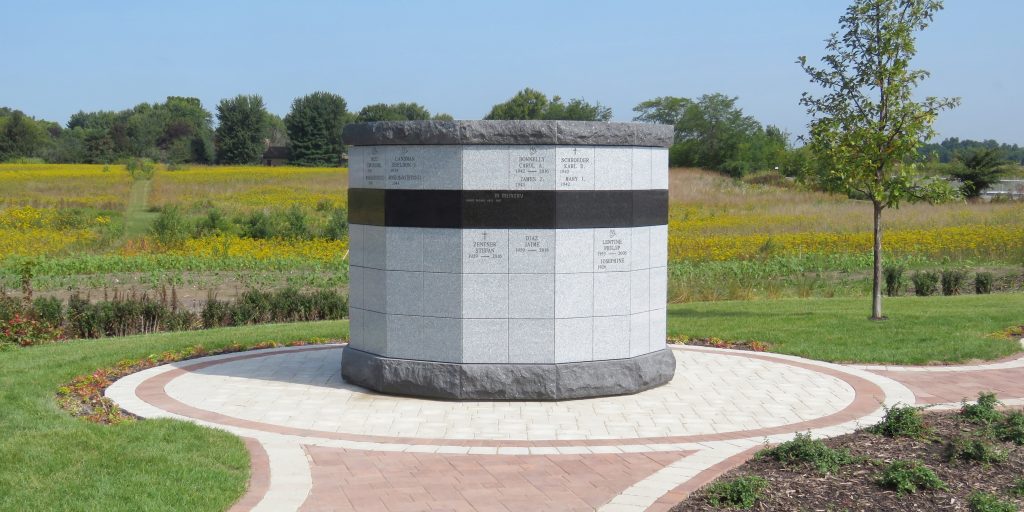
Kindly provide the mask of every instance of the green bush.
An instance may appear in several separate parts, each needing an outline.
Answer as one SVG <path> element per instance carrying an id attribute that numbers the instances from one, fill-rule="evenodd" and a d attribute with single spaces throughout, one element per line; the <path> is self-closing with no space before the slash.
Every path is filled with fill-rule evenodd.
<path id="1" fill-rule="evenodd" d="M 995 431 L 996 435 L 1001 441 L 1012 442 L 1018 445 L 1024 445 L 1024 412 L 1020 411 L 1014 411 L 1006 415 L 1006 416 L 1001 424 L 996 427 Z"/>
<path id="2" fill-rule="evenodd" d="M 250 213 L 242 222 L 242 230 L 243 236 L 256 239 L 267 239 L 272 238 L 278 233 L 271 218 L 267 213 L 258 210 Z"/>
<path id="3" fill-rule="evenodd" d="M 126 169 L 132 178 L 136 180 L 146 180 L 150 179 L 156 170 L 156 166 L 152 160 L 145 158 L 132 158 L 126 164 Z"/>
<path id="4" fill-rule="evenodd" d="M 962 406 L 960 411 L 960 415 L 967 420 L 975 423 L 988 424 L 995 423 L 1003 419 L 1003 415 L 996 409 L 1000 403 L 995 394 L 990 392 L 980 392 L 976 403 L 968 403 L 965 398 L 962 402 Z"/>
<path id="5" fill-rule="evenodd" d="M 1017 506 L 1012 502 L 1002 499 L 996 495 L 980 491 L 976 491 L 969 495 L 968 500 L 968 504 L 970 512 L 1018 512 Z"/>
<path id="6" fill-rule="evenodd" d="M 903 276 L 905 269 L 902 265 L 895 265 L 885 266 L 883 270 L 885 283 L 885 291 L 887 296 L 897 296 L 901 295 L 905 286 L 905 281 Z"/>
<path id="7" fill-rule="evenodd" d="M 311 238 L 311 233 L 309 227 L 308 216 L 304 210 L 297 204 L 293 204 L 286 212 L 284 216 L 285 220 L 285 227 L 284 236 L 288 238 L 297 239 L 307 239 Z"/>
<path id="8" fill-rule="evenodd" d="M 987 294 L 991 293 L 994 279 L 992 272 L 978 272 L 975 276 L 975 292 L 978 294 Z"/>
<path id="9" fill-rule="evenodd" d="M 855 462 L 848 450 L 838 450 L 828 447 L 823 441 L 812 439 L 809 433 L 805 434 L 798 433 L 793 440 L 782 443 L 778 446 L 761 451 L 758 456 L 770 457 L 786 466 L 794 466 L 806 464 L 813 465 L 818 472 L 826 474 L 835 474 L 841 466 Z"/>
<path id="10" fill-rule="evenodd" d="M 220 301 L 211 296 L 207 300 L 201 313 L 201 320 L 204 328 L 211 328 L 229 326 L 233 325 L 232 320 L 232 308 L 229 302 Z"/>
<path id="11" fill-rule="evenodd" d="M 5 323 L 9 321 L 17 314 L 21 314 L 23 309 L 22 301 L 5 295 L 0 295 L 0 323 Z"/>
<path id="12" fill-rule="evenodd" d="M 1010 488 L 1010 494 L 1016 497 L 1024 498 L 1024 478 L 1018 478 Z"/>
<path id="13" fill-rule="evenodd" d="M 885 415 L 881 421 L 868 429 L 870 432 L 888 437 L 903 437 L 920 438 L 929 434 L 930 430 L 924 423 L 921 412 L 922 408 L 897 404 L 890 408 L 883 405 Z"/>
<path id="14" fill-rule="evenodd" d="M 342 240 L 348 233 L 348 219 L 347 210 L 344 208 L 335 208 L 332 212 L 324 233 L 324 237 L 334 240 Z"/>
<path id="15" fill-rule="evenodd" d="M 928 271 L 921 271 L 915 273 L 912 278 L 915 296 L 927 296 L 934 295 L 937 291 L 940 278 L 939 273 Z"/>
<path id="16" fill-rule="evenodd" d="M 179 246 L 190 237 L 192 229 L 188 221 L 182 213 L 177 205 L 170 205 L 162 209 L 162 210 L 150 229 L 150 233 L 159 244 L 165 247 L 175 247 Z"/>
<path id="17" fill-rule="evenodd" d="M 197 223 L 195 232 L 197 236 L 201 236 L 215 234 L 232 232 L 232 224 L 219 208 L 213 208 L 206 213 L 208 214 Z"/>
<path id="18" fill-rule="evenodd" d="M 956 269 L 946 269 L 941 272 L 941 282 L 942 294 L 946 296 L 959 295 L 961 292 L 967 280 L 967 271 Z"/>
<path id="19" fill-rule="evenodd" d="M 965 437 L 958 437 L 951 442 L 948 448 L 948 455 L 950 460 L 957 460 L 981 463 L 985 465 L 1004 463 L 1008 458 L 1008 452 L 997 447 L 991 443 L 981 438 Z"/>
<path id="20" fill-rule="evenodd" d="M 769 485 L 766 479 L 756 476 L 742 476 L 730 480 L 717 482 L 709 486 L 706 491 L 706 499 L 709 504 L 714 507 L 727 508 L 748 509 L 752 508 L 763 491 Z"/>
<path id="21" fill-rule="evenodd" d="M 53 297 L 47 298 L 42 297 L 34 299 L 32 307 L 33 316 L 38 320 L 50 326 L 58 327 L 63 325 L 64 319 L 63 305 L 60 299 Z"/>
<path id="22" fill-rule="evenodd" d="M 883 487 L 894 490 L 899 494 L 914 493 L 921 489 L 947 489 L 946 484 L 929 468 L 917 461 L 910 461 L 896 460 L 888 465 L 877 478 L 877 483 Z"/>

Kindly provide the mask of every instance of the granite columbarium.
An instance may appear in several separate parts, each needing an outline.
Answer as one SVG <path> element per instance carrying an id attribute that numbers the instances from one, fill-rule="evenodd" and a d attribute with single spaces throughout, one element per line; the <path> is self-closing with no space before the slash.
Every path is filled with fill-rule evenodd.
<path id="1" fill-rule="evenodd" d="M 675 360 L 666 343 L 668 152 L 674 134 L 671 125 L 557 121 L 415 121 L 353 124 L 345 127 L 344 140 L 349 147 L 350 271 L 351 340 L 342 357 L 341 375 L 350 383 L 386 393 L 454 399 L 554 400 L 634 393 L 666 383 L 674 376 Z"/>

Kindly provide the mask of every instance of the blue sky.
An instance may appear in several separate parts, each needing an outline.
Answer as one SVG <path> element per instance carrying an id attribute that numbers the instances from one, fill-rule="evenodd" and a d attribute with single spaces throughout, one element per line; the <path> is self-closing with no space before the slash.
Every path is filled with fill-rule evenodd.
<path id="1" fill-rule="evenodd" d="M 211 112 L 219 99 L 242 93 L 261 93 L 272 113 L 286 114 L 293 98 L 320 89 L 344 95 L 351 111 L 376 102 L 417 101 L 431 110 L 473 120 L 484 116 L 491 106 L 527 86 L 568 98 L 581 97 L 611 106 L 616 120 L 631 120 L 636 103 L 662 95 L 693 97 L 716 91 L 739 97 L 739 106 L 762 122 L 779 125 L 796 135 L 804 132 L 808 116 L 796 101 L 809 84 L 794 60 L 802 54 L 816 61 L 846 2 L 826 0 L 618 1 L 273 1 L 22 1 L 4 0 L 0 5 L 0 58 L 0 105 L 18 108 L 32 115 L 64 123 L 77 110 L 119 110 L 172 95 L 197 96 Z M 933 73 L 919 91 L 924 95 L 961 96 L 961 108 L 941 116 L 936 126 L 942 135 L 1024 144 L 1024 66 L 1024 39 L 1020 36 L 1024 0 L 950 0 L 933 25 L 920 36 L 917 64 Z"/>

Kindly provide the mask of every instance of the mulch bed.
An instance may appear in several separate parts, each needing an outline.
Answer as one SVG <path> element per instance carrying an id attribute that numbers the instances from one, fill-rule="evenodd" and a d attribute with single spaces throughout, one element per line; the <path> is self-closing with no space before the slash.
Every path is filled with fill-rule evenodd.
<path id="1" fill-rule="evenodd" d="M 925 413 L 925 422 L 935 431 L 931 439 L 889 438 L 863 431 L 825 440 L 829 447 L 849 449 L 852 455 L 866 459 L 843 467 L 834 475 L 819 474 L 811 466 L 788 468 L 768 457 L 754 459 L 720 477 L 719 481 L 747 475 L 756 475 L 768 480 L 768 486 L 751 510 L 766 511 L 969 511 L 968 496 L 975 491 L 989 492 L 1016 503 L 1018 507 L 1024 506 L 1024 499 L 1011 497 L 1010 489 L 1024 474 L 1024 447 L 992 439 L 994 445 L 1009 451 L 1007 462 L 986 465 L 974 462 L 950 461 L 948 455 L 948 441 L 954 437 L 982 432 L 983 427 L 965 421 L 955 412 Z M 877 484 L 876 478 L 886 464 L 896 459 L 918 460 L 933 470 L 950 490 L 920 490 L 913 494 L 900 495 Z M 709 505 L 703 488 L 675 507 L 672 512 L 724 510 Z"/>

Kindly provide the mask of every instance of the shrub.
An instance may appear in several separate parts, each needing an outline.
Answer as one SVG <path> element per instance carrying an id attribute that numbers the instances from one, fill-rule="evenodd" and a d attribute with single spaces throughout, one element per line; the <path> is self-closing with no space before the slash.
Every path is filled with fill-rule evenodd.
<path id="1" fill-rule="evenodd" d="M 182 213 L 177 205 L 171 205 L 164 208 L 159 215 L 150 229 L 150 233 L 161 246 L 169 248 L 180 246 L 183 242 L 189 238 L 191 232 L 191 228 L 188 221 Z"/>
<path id="2" fill-rule="evenodd" d="M 1018 478 L 1010 489 L 1010 494 L 1016 497 L 1024 497 L 1024 478 Z"/>
<path id="3" fill-rule="evenodd" d="M 232 225 L 228 218 L 224 215 L 222 211 L 217 208 L 213 208 L 206 213 L 208 214 L 197 223 L 195 232 L 197 236 L 201 236 L 222 233 L 228 233 L 232 232 Z"/>
<path id="4" fill-rule="evenodd" d="M 854 461 L 848 450 L 838 450 L 830 448 L 822 440 L 813 440 L 809 434 L 801 434 L 797 433 L 793 440 L 785 442 L 773 448 L 764 450 L 758 455 L 770 457 L 786 466 L 809 464 L 813 465 L 819 473 L 830 474 L 838 472 L 840 466 L 849 464 Z"/>
<path id="5" fill-rule="evenodd" d="M 11 320 L 14 316 L 23 312 L 22 302 L 16 299 L 4 295 L 0 295 L 0 323 L 5 323 Z"/>
<path id="6" fill-rule="evenodd" d="M 706 491 L 706 500 L 713 507 L 748 509 L 752 508 L 768 484 L 766 479 L 756 476 L 742 476 L 729 480 L 715 483 L 709 486 Z"/>
<path id="7" fill-rule="evenodd" d="M 948 447 L 948 455 L 950 460 L 958 460 L 976 462 L 987 465 L 995 463 L 996 464 L 1004 462 L 1008 459 L 1008 452 L 997 447 L 991 443 L 979 438 L 958 437 L 952 441 Z"/>
<path id="8" fill-rule="evenodd" d="M 208 298 L 201 315 L 202 324 L 205 329 L 232 325 L 232 309 L 230 303 L 221 301 L 211 296 Z"/>
<path id="9" fill-rule="evenodd" d="M 915 296 L 927 296 L 934 295 L 936 292 L 940 277 L 937 273 L 928 271 L 921 271 L 915 273 L 912 278 Z"/>
<path id="10" fill-rule="evenodd" d="M 1006 416 L 1001 424 L 996 427 L 996 435 L 1001 441 L 1012 442 L 1018 445 L 1024 445 L 1024 411 L 1013 411 Z"/>
<path id="11" fill-rule="evenodd" d="M 947 489 L 946 484 L 929 468 L 917 461 L 910 461 L 896 460 L 888 465 L 877 478 L 877 483 L 883 487 L 894 490 L 899 494 L 913 493 L 920 489 Z"/>
<path id="12" fill-rule="evenodd" d="M 67 311 L 67 318 L 69 325 L 70 334 L 75 337 L 84 338 L 98 338 L 101 334 L 101 330 L 100 321 L 97 309 L 91 305 L 88 299 L 83 299 L 76 293 L 69 297 Z"/>
<path id="13" fill-rule="evenodd" d="M 132 158 L 126 164 L 126 169 L 133 179 L 138 180 L 146 180 L 151 178 L 156 169 L 156 167 L 152 160 L 144 158 Z"/>
<path id="14" fill-rule="evenodd" d="M 335 208 L 332 212 L 324 233 L 324 237 L 334 240 L 342 240 L 348 233 L 348 219 L 347 210 L 344 208 Z"/>
<path id="15" fill-rule="evenodd" d="M 284 217 L 286 226 L 284 235 L 288 238 L 297 239 L 307 239 L 312 238 L 308 224 L 308 216 L 304 210 L 297 204 L 293 204 L 286 212 Z"/>
<path id="16" fill-rule="evenodd" d="M 1018 508 L 1014 503 L 1002 499 L 996 495 L 980 491 L 976 491 L 969 495 L 968 500 L 968 504 L 970 512 L 1017 512 Z"/>
<path id="17" fill-rule="evenodd" d="M 924 423 L 921 412 L 922 408 L 897 404 L 890 408 L 883 405 L 885 415 L 881 421 L 868 429 L 870 432 L 888 437 L 903 437 L 920 438 L 927 435 L 931 432 Z"/>
<path id="18" fill-rule="evenodd" d="M 32 306 L 33 316 L 38 320 L 50 326 L 57 327 L 62 326 L 64 322 L 64 318 L 63 305 L 60 299 L 53 297 L 47 298 L 41 297 L 35 299 Z"/>
<path id="19" fill-rule="evenodd" d="M 963 270 L 953 269 L 947 269 L 942 271 L 941 276 L 941 280 L 942 294 L 946 296 L 956 295 L 960 294 L 967 279 L 967 272 Z"/>
<path id="20" fill-rule="evenodd" d="M 59 328 L 50 326 L 37 320 L 16 314 L 13 318 L 0 326 L 0 345 L 17 346 L 24 347 L 54 342 L 63 339 L 63 333 Z"/>
<path id="21" fill-rule="evenodd" d="M 272 220 L 269 215 L 262 211 L 253 211 L 242 221 L 242 228 L 243 236 L 256 239 L 268 239 L 273 237 L 276 233 Z"/>
<path id="22" fill-rule="evenodd" d="M 884 267 L 885 292 L 889 296 L 896 296 L 901 295 L 905 285 L 903 274 L 906 268 L 898 264 Z"/>
<path id="23" fill-rule="evenodd" d="M 962 402 L 962 406 L 960 412 L 961 416 L 971 422 L 987 424 L 998 422 L 1004 417 L 996 408 L 1000 403 L 995 394 L 990 392 L 980 392 L 976 403 L 968 403 L 965 398 Z"/>
<path id="24" fill-rule="evenodd" d="M 993 280 L 993 274 L 989 272 L 978 272 L 975 276 L 975 292 L 978 294 L 988 294 L 992 292 Z"/>

